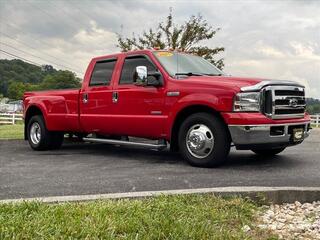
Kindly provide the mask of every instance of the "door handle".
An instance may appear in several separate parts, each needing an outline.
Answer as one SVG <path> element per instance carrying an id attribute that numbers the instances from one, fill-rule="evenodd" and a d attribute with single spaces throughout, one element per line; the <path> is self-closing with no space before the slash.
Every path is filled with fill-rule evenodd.
<path id="1" fill-rule="evenodd" d="M 82 96 L 83 103 L 87 103 L 88 101 L 88 93 L 84 93 Z"/>
<path id="2" fill-rule="evenodd" d="M 118 92 L 113 92 L 112 95 L 112 101 L 113 103 L 117 103 L 119 98 Z"/>

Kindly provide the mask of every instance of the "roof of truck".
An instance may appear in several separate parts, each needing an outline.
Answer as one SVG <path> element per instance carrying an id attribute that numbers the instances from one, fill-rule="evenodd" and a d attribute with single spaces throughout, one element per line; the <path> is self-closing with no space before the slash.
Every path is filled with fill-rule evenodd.
<path id="1" fill-rule="evenodd" d="M 117 52 L 119 53 L 105 55 L 94 57 L 93 60 L 97 60 L 105 58 L 109 58 L 116 57 L 122 55 L 136 54 L 140 54 L 148 52 L 152 52 L 156 50 L 147 49 L 143 49 L 145 50 L 136 50 L 124 52 Z"/>
<path id="2" fill-rule="evenodd" d="M 135 50 L 123 52 L 116 53 L 114 54 L 104 55 L 96 57 L 95 57 L 91 60 L 99 60 L 107 58 L 117 57 L 121 55 L 129 55 L 140 54 L 144 54 L 148 52 L 170 52 L 174 53 L 176 52 L 188 54 L 190 53 L 179 51 L 175 51 L 164 49 L 160 49 L 154 48 L 156 49 L 151 49 Z"/>

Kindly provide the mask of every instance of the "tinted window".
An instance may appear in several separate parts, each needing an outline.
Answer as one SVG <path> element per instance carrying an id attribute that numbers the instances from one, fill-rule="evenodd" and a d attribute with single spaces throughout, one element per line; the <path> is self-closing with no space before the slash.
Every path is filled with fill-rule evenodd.
<path id="1" fill-rule="evenodd" d="M 155 71 L 156 69 L 152 63 L 145 57 L 141 56 L 137 57 L 132 57 L 126 58 L 123 66 L 120 80 L 120 84 L 131 84 L 134 82 L 134 78 L 135 68 L 138 66 L 146 66 L 149 72 L 150 71 Z"/>
<path id="2" fill-rule="evenodd" d="M 116 61 L 117 60 L 110 60 L 106 61 L 96 62 L 90 81 L 90 86 L 107 85 L 109 85 L 111 81 L 113 71 Z"/>

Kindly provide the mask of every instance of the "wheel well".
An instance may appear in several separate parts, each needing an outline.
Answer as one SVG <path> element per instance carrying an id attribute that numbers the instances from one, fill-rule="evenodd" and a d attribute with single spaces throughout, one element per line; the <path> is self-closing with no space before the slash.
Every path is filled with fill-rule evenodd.
<path id="1" fill-rule="evenodd" d="M 179 129 L 183 121 L 189 116 L 195 113 L 199 113 L 203 112 L 211 114 L 220 119 L 225 125 L 228 132 L 230 138 L 230 134 L 228 128 L 219 112 L 218 112 L 212 108 L 204 105 L 193 105 L 185 108 L 180 111 L 177 115 L 174 122 L 173 126 L 171 130 L 171 135 L 170 146 L 171 150 L 176 151 L 179 149 L 178 144 L 178 137 Z"/>
<path id="2" fill-rule="evenodd" d="M 24 139 L 27 140 L 27 126 L 29 121 L 33 116 L 38 115 L 42 115 L 43 117 L 43 114 L 41 110 L 39 110 L 41 109 L 35 106 L 30 106 L 32 107 L 29 107 L 25 115 L 24 123 L 25 121 L 24 128 Z"/>

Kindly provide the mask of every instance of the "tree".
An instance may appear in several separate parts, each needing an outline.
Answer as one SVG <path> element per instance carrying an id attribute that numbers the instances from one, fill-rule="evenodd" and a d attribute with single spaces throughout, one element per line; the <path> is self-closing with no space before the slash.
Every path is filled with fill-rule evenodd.
<path id="1" fill-rule="evenodd" d="M 203 41 L 212 39 L 220 29 L 219 27 L 215 29 L 207 23 L 200 14 L 197 16 L 192 15 L 188 21 L 183 24 L 179 25 L 174 24 L 171 10 L 165 22 L 160 22 L 155 30 L 151 28 L 137 37 L 133 34 L 131 38 L 121 36 L 123 35 L 118 34 L 118 46 L 123 51 L 127 51 L 135 49 L 144 49 L 157 47 L 161 49 L 165 49 L 180 50 L 201 56 L 208 60 L 222 70 L 224 66 L 223 58 L 216 60 L 214 55 L 224 51 L 224 47 L 209 48 L 211 47 L 199 45 Z"/>
<path id="2" fill-rule="evenodd" d="M 8 95 L 9 99 L 16 100 L 22 100 L 24 92 L 28 91 L 32 91 L 39 90 L 39 86 L 34 84 L 24 83 L 16 81 L 11 80 L 10 82 L 9 80 Z"/>
<path id="3" fill-rule="evenodd" d="M 45 73 L 55 73 L 56 72 L 56 68 L 55 70 L 52 65 L 42 65 L 41 68 Z"/>
<path id="4" fill-rule="evenodd" d="M 26 91 L 26 87 L 24 83 L 20 82 L 17 82 L 12 80 L 9 83 L 8 92 L 8 96 L 10 99 L 17 100 L 22 100 L 24 92 Z"/>
<path id="5" fill-rule="evenodd" d="M 52 72 L 50 71 L 44 71 L 38 66 L 16 59 L 10 60 L 4 59 L 0 59 L 0 93 L 7 97 L 8 97 L 8 90 L 10 81 L 20 82 L 26 84 L 28 83 L 33 85 L 36 84 L 40 84 L 47 75 L 53 74 L 57 71 L 54 68 Z"/>
<path id="6" fill-rule="evenodd" d="M 80 86 L 80 79 L 76 77 L 74 73 L 70 71 L 64 70 L 66 71 L 60 70 L 56 73 L 52 75 L 47 75 L 44 79 L 44 80 L 40 85 L 40 89 L 46 90 L 51 89 L 60 89 L 75 88 L 79 88 Z"/>

